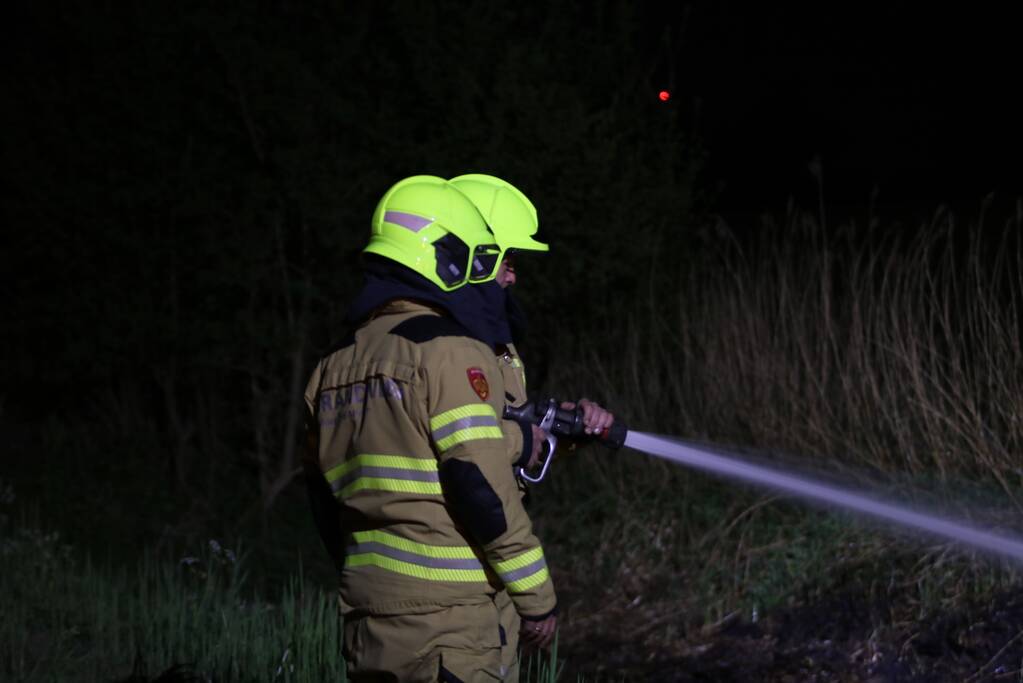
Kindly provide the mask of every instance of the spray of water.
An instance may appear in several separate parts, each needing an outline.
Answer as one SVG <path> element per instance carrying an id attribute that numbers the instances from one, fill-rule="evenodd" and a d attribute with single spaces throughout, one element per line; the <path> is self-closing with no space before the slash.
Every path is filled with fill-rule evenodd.
<path id="1" fill-rule="evenodd" d="M 903 527 L 920 531 L 951 541 L 1023 562 L 1023 541 L 1012 537 L 996 534 L 938 516 L 911 510 L 905 507 L 881 501 L 863 494 L 784 473 L 765 466 L 750 463 L 734 457 L 726 457 L 698 445 L 672 438 L 629 430 L 625 442 L 626 446 L 664 459 L 721 476 L 777 490 L 803 498 L 887 521 Z"/>

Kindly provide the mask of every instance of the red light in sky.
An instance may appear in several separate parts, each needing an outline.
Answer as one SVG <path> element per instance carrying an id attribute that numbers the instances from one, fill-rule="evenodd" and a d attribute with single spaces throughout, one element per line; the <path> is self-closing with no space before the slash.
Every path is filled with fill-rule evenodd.
<path id="1" fill-rule="evenodd" d="M 663 91 L 660 91 L 658 96 L 661 101 L 668 101 L 670 97 L 670 92 L 666 90 L 661 90 Z"/>

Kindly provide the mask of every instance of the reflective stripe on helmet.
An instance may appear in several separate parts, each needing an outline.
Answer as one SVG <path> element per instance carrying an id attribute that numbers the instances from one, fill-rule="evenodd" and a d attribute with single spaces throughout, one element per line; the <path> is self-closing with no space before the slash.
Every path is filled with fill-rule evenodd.
<path id="1" fill-rule="evenodd" d="M 345 567 L 374 566 L 390 571 L 422 579 L 437 581 L 486 583 L 487 579 L 482 565 L 470 546 L 436 546 L 416 542 L 382 531 L 366 531 L 353 533 L 354 544 L 346 549 Z"/>
<path id="2" fill-rule="evenodd" d="M 458 444 L 473 440 L 484 439 L 502 439 L 503 435 L 495 411 L 489 404 L 479 403 L 462 406 L 446 411 L 430 419 L 430 428 L 437 447 L 442 453 Z"/>
<path id="3" fill-rule="evenodd" d="M 399 225 L 415 233 L 417 233 L 425 227 L 433 223 L 432 219 L 419 216 L 405 212 L 393 211 L 386 211 L 382 220 Z"/>
<path id="4" fill-rule="evenodd" d="M 436 460 L 391 455 L 361 454 L 327 471 L 325 476 L 335 496 L 343 500 L 361 490 L 381 490 L 395 492 L 434 495 L 442 495 Z"/>
<path id="5" fill-rule="evenodd" d="M 495 562 L 493 566 L 509 591 L 513 593 L 521 593 L 544 583 L 550 576 L 541 546 L 508 560 Z"/>

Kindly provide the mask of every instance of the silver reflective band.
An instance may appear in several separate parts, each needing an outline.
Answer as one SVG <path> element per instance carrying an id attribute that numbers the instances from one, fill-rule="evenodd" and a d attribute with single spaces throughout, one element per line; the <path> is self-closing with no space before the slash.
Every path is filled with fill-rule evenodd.
<path id="1" fill-rule="evenodd" d="M 439 441 L 457 431 L 472 427 L 498 427 L 499 425 L 496 416 L 483 415 L 461 418 L 436 429 L 432 432 L 435 440 Z"/>
<path id="2" fill-rule="evenodd" d="M 501 578 L 506 583 L 510 583 L 522 578 L 529 576 L 539 571 L 547 566 L 544 558 L 542 556 L 540 559 L 524 567 L 505 573 L 500 573 Z"/>

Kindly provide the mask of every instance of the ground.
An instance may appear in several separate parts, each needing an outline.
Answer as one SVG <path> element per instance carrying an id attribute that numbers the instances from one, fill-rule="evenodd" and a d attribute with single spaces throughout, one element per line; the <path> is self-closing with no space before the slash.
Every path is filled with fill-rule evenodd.
<path id="1" fill-rule="evenodd" d="M 572 681 L 578 673 L 588 680 L 627 680 L 677 682 L 702 681 L 837 682 L 1023 681 L 1023 595 L 1004 595 L 967 613 L 953 614 L 925 623 L 905 623 L 880 627 L 873 626 L 885 605 L 866 605 L 854 594 L 831 597 L 816 605 L 774 611 L 752 620 L 733 614 L 718 623 L 696 627 L 675 623 L 670 617 L 651 618 L 650 611 L 622 608 L 610 610 L 590 624 L 594 631 L 584 641 L 567 637 L 566 647 L 572 654 L 567 680 Z"/>

